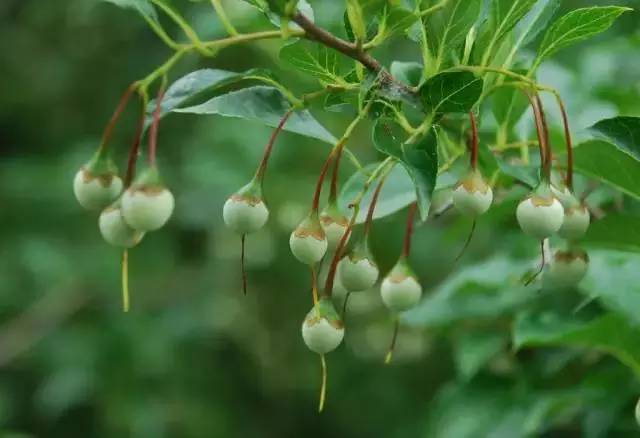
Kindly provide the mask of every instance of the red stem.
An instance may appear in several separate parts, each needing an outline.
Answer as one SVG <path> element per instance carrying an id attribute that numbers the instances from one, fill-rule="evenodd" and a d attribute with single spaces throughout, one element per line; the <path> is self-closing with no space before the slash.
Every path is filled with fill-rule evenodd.
<path id="1" fill-rule="evenodd" d="M 364 229 L 364 238 L 366 239 L 371 229 L 373 220 L 373 216 L 378 200 L 380 193 L 386 179 L 386 174 L 379 182 L 373 194 L 365 222 Z"/>
<path id="2" fill-rule="evenodd" d="M 472 132 L 472 137 L 471 158 L 471 167 L 473 170 L 477 169 L 478 161 L 478 143 L 479 145 L 478 131 L 475 117 L 472 111 L 469 114 Z"/>
<path id="3" fill-rule="evenodd" d="M 143 100 L 142 105 L 142 111 L 137 124 L 134 139 L 129 151 L 127 163 L 127 168 L 124 181 L 124 187 L 128 188 L 135 177 L 136 164 L 139 152 L 139 148 L 141 143 L 144 126 L 144 122 L 146 117 L 146 108 Z"/>
<path id="4" fill-rule="evenodd" d="M 562 100 L 559 96 L 555 96 L 558 103 L 562 116 L 564 128 L 564 133 L 566 142 L 567 158 L 567 163 L 566 186 L 573 192 L 573 145 L 568 116 L 564 104 Z"/>
<path id="5" fill-rule="evenodd" d="M 346 139 L 344 139 L 335 146 L 332 150 L 324 163 L 319 176 L 316 187 L 313 200 L 312 207 L 312 212 L 318 213 L 319 208 L 319 203 L 323 184 L 331 163 L 335 156 L 339 158 L 342 153 L 343 148 L 346 142 Z"/>
<path id="6" fill-rule="evenodd" d="M 546 154 L 547 149 L 545 143 L 544 128 L 543 128 L 539 110 L 536 100 L 530 94 L 525 91 L 523 91 L 529 100 L 533 111 L 539 144 L 541 164 L 543 171 L 543 179 L 549 181 L 546 169 L 546 161 L 547 163 Z"/>
<path id="7" fill-rule="evenodd" d="M 407 224 L 402 255 L 406 258 L 410 255 L 411 247 L 411 242 L 414 226 L 414 220 L 415 214 L 417 207 L 417 203 L 415 202 L 410 205 L 408 212 Z"/>
<path id="8" fill-rule="evenodd" d="M 352 231 L 353 225 L 353 220 L 347 228 L 344 233 L 339 243 L 331 263 L 329 272 L 328 273 L 324 291 L 324 295 L 331 298 L 333 290 L 334 282 L 338 264 L 342 257 L 343 252 L 347 241 Z"/>
<path id="9" fill-rule="evenodd" d="M 287 121 L 293 113 L 295 111 L 293 109 L 289 109 L 285 114 L 273 132 L 268 143 L 265 148 L 261 162 L 256 172 L 255 178 L 260 181 L 262 180 L 266 171 L 267 165 L 273 149 L 276 140 L 278 136 L 282 131 Z"/>
<path id="10" fill-rule="evenodd" d="M 164 96 L 164 85 L 160 87 L 156 100 L 156 108 L 153 115 L 153 119 L 152 124 L 150 128 L 149 143 L 149 167 L 155 167 L 156 165 L 157 137 L 160 118 L 161 107 L 161 103 Z"/>
<path id="11" fill-rule="evenodd" d="M 113 132 L 115 126 L 121 115 L 125 109 L 131 95 L 135 89 L 135 84 L 131 84 L 126 90 L 122 96 L 115 110 L 105 128 L 102 138 L 102 142 L 100 148 L 101 150 L 106 151 L 108 144 Z"/>
<path id="12" fill-rule="evenodd" d="M 340 162 L 343 154 L 342 153 L 343 149 L 341 149 L 337 154 L 336 158 L 334 162 L 333 170 L 330 189 L 329 202 L 335 202 L 337 198 L 338 186 L 338 177 Z"/>
<path id="13" fill-rule="evenodd" d="M 539 112 L 545 138 L 546 157 L 545 168 L 545 174 L 550 176 L 551 169 L 553 157 L 553 151 L 551 145 L 548 125 L 542 101 L 541 100 L 539 94 L 536 94 L 536 101 L 538 105 Z"/>

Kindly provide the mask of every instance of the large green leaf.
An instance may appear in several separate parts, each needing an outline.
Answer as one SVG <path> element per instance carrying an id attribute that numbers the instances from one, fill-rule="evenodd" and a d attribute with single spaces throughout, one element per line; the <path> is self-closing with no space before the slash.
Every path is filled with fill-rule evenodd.
<path id="1" fill-rule="evenodd" d="M 640 217 L 624 215 L 611 215 L 595 221 L 590 226 L 587 234 L 581 242 L 585 245 L 603 248 L 610 248 L 622 250 L 640 252 Z"/>
<path id="2" fill-rule="evenodd" d="M 606 6 L 604 7 L 594 7 L 578 9 L 570 12 L 556 21 L 547 32 L 542 43 L 538 50 L 538 54 L 534 66 L 539 64 L 542 60 L 552 55 L 558 51 L 568 46 L 589 38 L 607 30 L 622 13 L 631 10 L 630 8 L 613 6 Z"/>
<path id="3" fill-rule="evenodd" d="M 483 64 L 488 63 L 495 50 L 499 47 L 499 43 L 518 23 L 531 9 L 537 0 L 492 0 L 490 8 L 489 23 L 486 27 L 481 40 L 485 42 L 480 45 L 486 47 L 483 59 Z"/>
<path id="4" fill-rule="evenodd" d="M 215 114 L 227 117 L 235 117 L 260 122 L 273 127 L 277 126 L 284 115 L 290 109 L 290 105 L 278 89 L 262 86 L 255 86 L 217 96 L 199 105 L 174 109 L 173 112 L 197 114 Z M 321 140 L 333 144 L 338 140 L 330 133 L 305 109 L 294 113 L 285 125 L 285 130 Z"/>
<path id="5" fill-rule="evenodd" d="M 261 69 L 253 69 L 243 72 L 234 72 L 216 69 L 202 69 L 191 72 L 172 83 L 166 90 L 161 106 L 161 117 L 174 110 L 188 104 L 192 105 L 205 98 L 210 96 L 207 95 L 215 90 L 239 81 L 252 79 L 263 80 L 272 80 L 269 72 Z M 152 100 L 147 107 L 148 121 L 156 108 L 155 100 Z"/>
<path id="6" fill-rule="evenodd" d="M 575 148 L 574 155 L 574 160 L 575 170 L 585 175 L 601 181 L 612 186 L 621 191 L 633 197 L 640 199 L 640 163 L 628 154 L 620 150 L 612 144 L 608 142 L 597 140 L 590 140 L 579 145 Z"/>
<path id="7" fill-rule="evenodd" d="M 428 19 L 426 24 L 429 35 L 428 41 L 432 51 L 435 55 L 434 65 L 429 67 L 435 72 L 439 71 L 442 65 L 445 63 L 446 57 L 450 57 L 463 43 L 468 33 L 480 15 L 482 0 L 454 0 L 449 2 L 442 12 L 434 15 Z"/>
<path id="8" fill-rule="evenodd" d="M 143 17 L 157 21 L 158 17 L 154 7 L 150 0 L 102 0 L 116 5 L 122 8 L 132 9 L 138 11 Z"/>
<path id="9" fill-rule="evenodd" d="M 548 312 L 536 315 L 522 314 L 516 320 L 513 331 L 513 342 L 515 348 L 542 346 L 574 346 L 587 348 L 608 353 L 615 357 L 633 370 L 636 375 L 640 377 L 640 330 L 619 314 L 609 313 L 585 322 L 569 316 Z"/>
<path id="10" fill-rule="evenodd" d="M 529 379 L 530 373 L 527 378 L 518 380 L 505 378 L 497 379 L 479 378 L 466 383 L 454 382 L 444 385 L 428 410 L 427 423 L 427 431 L 423 436 L 431 438 L 519 438 L 548 436 L 547 432 L 553 425 L 566 424 L 570 427 L 575 427 L 571 421 L 582 408 L 595 400 L 600 401 L 611 395 L 601 386 L 597 388 L 583 380 L 579 383 L 565 389 L 549 388 L 543 384 L 536 388 Z"/>
<path id="11" fill-rule="evenodd" d="M 487 319 L 493 319 L 501 315 L 506 314 L 534 299 L 537 293 L 533 288 L 527 288 L 522 285 L 521 278 L 522 273 L 531 268 L 531 262 L 523 261 L 517 261 L 503 257 L 497 257 L 488 261 L 472 266 L 459 269 L 421 301 L 415 309 L 409 311 L 403 315 L 403 321 L 411 325 L 419 327 L 436 327 L 451 324 L 461 320 L 474 318 Z"/>
<path id="12" fill-rule="evenodd" d="M 514 29 L 513 34 L 516 42 L 514 46 L 516 50 L 533 42 L 538 35 L 543 32 L 559 8 L 561 0 L 538 0 L 536 4 L 522 20 L 518 24 Z"/>
<path id="13" fill-rule="evenodd" d="M 388 8 L 386 14 L 386 21 L 385 36 L 388 37 L 401 33 L 413 25 L 419 18 L 411 11 L 401 7 L 393 6 Z"/>
<path id="14" fill-rule="evenodd" d="M 373 141 L 377 149 L 386 154 L 397 158 L 405 167 L 415 186 L 420 214 L 423 220 L 427 218 L 433 192 L 435 190 L 438 171 L 437 140 L 436 136 L 431 132 L 414 144 L 406 144 L 403 131 L 392 121 L 385 119 L 378 119 L 373 131 Z"/>
<path id="15" fill-rule="evenodd" d="M 625 316 L 629 320 L 640 327 L 640 314 L 637 310 L 640 306 L 640 284 L 638 280 L 638 267 L 640 263 L 640 254 L 613 250 L 589 249 L 590 261 L 588 275 L 580 284 L 580 290 L 590 297 L 598 298 L 599 302 L 607 309 Z"/>
<path id="16" fill-rule="evenodd" d="M 341 73 L 343 63 L 345 57 L 335 50 L 329 48 L 321 44 L 304 41 L 299 41 L 283 47 L 280 52 L 280 59 L 290 65 L 301 71 L 311 75 L 326 83 L 344 83 Z"/>
<path id="17" fill-rule="evenodd" d="M 416 192 L 413 181 L 403 166 L 395 166 L 387 177 L 378 199 L 373 218 L 376 219 L 382 218 L 392 214 L 406 207 L 416 200 Z M 377 167 L 379 163 L 368 165 L 361 171 L 354 173 L 343 185 L 338 202 L 341 209 L 346 215 L 349 211 L 348 207 L 361 192 L 370 173 Z M 360 210 L 357 219 L 357 223 L 364 223 L 376 185 L 374 182 L 369 188 L 362 200 Z"/>
<path id="18" fill-rule="evenodd" d="M 620 116 L 609 119 L 601 120 L 591 127 L 590 130 L 599 136 L 609 141 L 623 151 L 633 156 L 636 160 L 640 160 L 640 117 L 631 117 Z"/>
<path id="19" fill-rule="evenodd" d="M 450 113 L 464 113 L 469 112 L 481 96 L 483 87 L 483 80 L 470 72 L 460 71 L 451 71 L 449 72 L 443 72 L 428 79 L 420 88 L 420 95 L 425 111 L 439 114 Z"/>

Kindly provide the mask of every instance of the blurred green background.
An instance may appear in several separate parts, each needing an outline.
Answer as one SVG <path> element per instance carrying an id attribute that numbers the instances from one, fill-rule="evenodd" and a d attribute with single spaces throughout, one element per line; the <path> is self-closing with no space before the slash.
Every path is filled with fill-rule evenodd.
<path id="1" fill-rule="evenodd" d="M 535 309 L 572 309 L 585 298 L 623 289 L 639 293 L 638 255 L 599 249 L 591 251 L 592 269 L 580 290 L 550 295 L 518 286 L 518 279 L 536 264 L 537 243 L 518 232 L 513 213 L 522 188 L 502 194 L 503 202 L 480 222 L 470 249 L 460 263 L 452 265 L 471 224 L 454 213 L 430 220 L 416 231 L 412 262 L 425 287 L 425 301 L 406 317 L 392 366 L 383 366 L 382 361 L 393 325 L 375 290 L 352 297 L 345 344 L 329 356 L 328 408 L 321 416 L 316 411 L 320 372 L 318 357 L 307 350 L 300 337 L 300 324 L 310 306 L 309 273 L 288 251 L 288 235 L 310 206 L 313 185 L 329 146 L 294 134 L 281 134 L 268 171 L 266 190 L 272 217 L 266 229 L 248 238 L 249 295 L 240 292 L 239 238 L 224 228 L 221 212 L 225 198 L 250 178 L 272 129 L 254 123 L 212 116 L 172 115 L 160 124 L 159 165 L 178 202 L 169 226 L 147 237 L 130 255 L 132 311 L 124 315 L 120 309 L 119 251 L 105 244 L 98 233 L 96 216 L 82 210 L 73 198 L 71 183 L 74 173 L 91 155 L 125 86 L 149 73 L 170 54 L 137 14 L 94 0 L 3 0 L 0 4 L 0 308 L 0 435 L 18 437 L 378 437 L 639 436 L 632 412 L 640 387 L 631 370 L 616 360 L 590 349 L 544 346 L 516 351 L 510 345 L 514 317 Z M 567 100 L 576 138 L 595 121 L 619 114 L 640 115 L 640 18 L 637 12 L 625 15 L 604 35 L 566 51 L 543 66 L 538 81 L 557 87 Z M 310 80 L 282 66 L 276 59 L 281 40 L 238 46 L 221 52 L 214 61 L 189 56 L 171 72 L 171 80 L 203 66 L 239 71 L 254 67 L 270 68 L 298 93 L 316 89 Z M 374 224 L 374 251 L 384 271 L 391 266 L 400 250 L 405 214 L 401 212 Z M 225 34 L 208 2 L 173 1 L 207 40 Z M 232 21 L 243 31 L 270 29 L 269 21 L 240 1 L 226 1 Z M 134 104 L 117 128 L 112 144 L 122 169 L 135 121 Z M 317 22 L 339 32 L 342 1 L 312 1 Z M 359 126 L 349 147 L 365 162 L 380 160 L 370 141 L 371 123 Z M 386 63 L 392 59 L 420 61 L 415 45 L 400 39 L 375 54 Z M 621 202 L 631 211 L 640 211 L 636 204 L 601 186 L 588 199 L 603 210 Z M 315 111 L 316 117 L 338 137 L 349 121 L 345 115 Z M 590 303 L 582 312 L 592 316 L 610 308 L 607 299 Z M 576 0 L 563 2 L 562 11 L 596 3 Z M 551 115 L 553 133 L 559 133 L 558 115 Z M 345 161 L 343 181 L 355 170 Z M 639 7 L 640 2 L 619 0 L 612 3 Z"/>

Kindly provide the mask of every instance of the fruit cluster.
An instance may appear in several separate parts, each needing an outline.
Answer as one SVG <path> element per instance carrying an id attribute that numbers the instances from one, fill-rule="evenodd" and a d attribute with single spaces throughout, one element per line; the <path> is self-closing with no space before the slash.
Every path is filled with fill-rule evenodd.
<path id="1" fill-rule="evenodd" d="M 302 338 L 309 349 L 321 356 L 324 377 L 321 395 L 321 410 L 326 382 L 326 364 L 324 355 L 339 347 L 344 337 L 344 314 L 349 293 L 371 290 L 379 281 L 380 271 L 369 247 L 369 241 L 375 209 L 387 176 L 397 161 L 390 158 L 371 175 L 362 191 L 352 204 L 350 219 L 341 211 L 337 203 L 339 164 L 352 128 L 370 111 L 370 103 L 352 123 L 341 140 L 335 145 L 321 169 L 309 213 L 290 234 L 289 243 L 293 257 L 311 269 L 313 306 L 302 322 Z M 134 175 L 145 118 L 144 110 L 130 153 L 126 175 L 121 178 L 109 153 L 108 142 L 115 123 L 126 105 L 132 89 L 127 90 L 107 127 L 97 154 L 75 176 L 73 187 L 77 200 L 86 209 L 100 211 L 99 228 L 104 239 L 110 244 L 124 249 L 123 274 L 126 275 L 126 249 L 136 246 L 147 232 L 157 230 L 167 223 L 174 209 L 174 197 L 161 181 L 156 162 L 157 137 L 163 91 L 161 87 L 150 127 L 149 140 L 148 167 L 134 179 Z M 570 130 L 562 102 L 558 100 L 562 111 L 569 160 L 566 177 L 562 184 L 551 185 L 551 151 L 548 128 L 542 103 L 538 95 L 526 92 L 531 104 L 537 132 L 541 161 L 541 183 L 517 206 L 516 217 L 522 231 L 541 241 L 543 261 L 540 270 L 529 282 L 544 272 L 544 284 L 557 288 L 574 286 L 584 277 L 588 266 L 588 257 L 585 251 L 575 246 L 575 241 L 584 235 L 590 223 L 589 211 L 573 194 Z M 243 289 L 246 294 L 247 284 L 244 263 L 245 237 L 261 229 L 268 222 L 269 212 L 263 194 L 263 181 L 270 156 L 277 138 L 295 109 L 291 109 L 284 116 L 272 134 L 257 170 L 250 182 L 229 197 L 223 206 L 223 218 L 226 225 L 241 236 Z M 391 360 L 399 327 L 399 314 L 412 308 L 420 301 L 423 289 L 409 262 L 417 204 L 413 203 L 408 207 L 407 223 L 403 249 L 395 265 L 380 281 L 380 294 L 383 303 L 395 317 L 395 329 L 386 362 Z M 478 166 L 479 137 L 475 114 L 470 112 L 469 171 L 454 187 L 451 193 L 451 203 L 460 214 L 472 218 L 475 226 L 476 219 L 488 211 L 493 202 L 493 191 L 490 183 L 485 180 Z M 351 239 L 362 198 L 376 181 L 360 238 Z M 558 251 L 548 265 L 545 261 L 545 240 L 555 234 L 570 241 L 568 249 Z M 347 291 L 343 314 L 337 312 L 332 299 L 333 286 L 337 280 Z M 323 293 L 319 295 L 317 267 L 329 252 L 331 262 Z M 326 206 L 320 211 L 320 200 L 325 178 L 332 169 L 330 192 Z M 124 309 L 128 310 L 128 292 L 124 281 Z"/>
<path id="2" fill-rule="evenodd" d="M 117 167 L 110 155 L 108 144 L 113 128 L 123 110 L 133 90 L 128 88 L 105 131 L 101 144 L 93 158 L 89 161 L 76 173 L 73 183 L 74 194 L 81 206 L 88 210 L 100 211 L 98 222 L 100 232 L 106 242 L 112 245 L 123 249 L 123 307 L 126 312 L 129 308 L 128 287 L 126 286 L 127 258 L 126 250 L 139 244 L 147 232 L 158 230 L 166 224 L 172 215 L 174 207 L 174 197 L 162 181 L 155 160 L 160 109 L 163 93 L 161 89 L 157 101 L 157 105 L 149 135 L 149 166 L 134 179 L 135 169 L 144 120 L 143 112 L 129 157 L 127 170 L 124 180 L 119 176 Z"/>

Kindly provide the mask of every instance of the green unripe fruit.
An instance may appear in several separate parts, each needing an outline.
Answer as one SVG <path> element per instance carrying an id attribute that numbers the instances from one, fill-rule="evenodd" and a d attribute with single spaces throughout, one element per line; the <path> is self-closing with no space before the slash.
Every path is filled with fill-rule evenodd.
<path id="1" fill-rule="evenodd" d="M 289 241 L 291 250 L 294 256 L 303 263 L 309 265 L 313 265 L 319 262 L 324 256 L 327 250 L 328 244 L 325 233 L 320 224 L 317 213 L 312 212 L 306 219 L 302 221 L 292 233 Z"/>
<path id="2" fill-rule="evenodd" d="M 550 264 L 545 273 L 545 284 L 550 287 L 561 288 L 566 288 L 576 286 L 585 276 L 588 270 L 589 260 L 588 254 L 584 250 L 578 249 L 573 249 L 566 251 L 557 251 L 554 256 L 553 260 Z"/>
<path id="3" fill-rule="evenodd" d="M 574 207 L 565 208 L 564 213 L 564 217 L 563 224 L 557 234 L 561 237 L 570 240 L 575 240 L 584 236 L 588 229 L 590 224 L 590 214 L 587 208 L 583 205 L 579 205 Z"/>
<path id="4" fill-rule="evenodd" d="M 259 184 L 253 181 L 227 199 L 223 208 L 223 217 L 225 224 L 239 234 L 250 234 L 262 228 L 266 223 L 269 216 L 269 212 L 263 200 Z"/>
<path id="5" fill-rule="evenodd" d="M 588 210 L 575 196 L 567 187 L 558 188 L 552 185 L 551 190 L 561 203 L 564 209 L 564 218 L 563 223 L 557 234 L 561 237 L 570 240 L 576 240 L 584 236 L 590 224 L 590 215 Z"/>
<path id="6" fill-rule="evenodd" d="M 640 425 L 640 399 L 639 399 L 635 407 L 635 418 L 638 425 Z"/>
<path id="7" fill-rule="evenodd" d="M 130 188 L 126 190 L 122 197 L 122 213 L 125 220 L 128 225 L 136 230 L 145 232 L 156 230 L 164 226 L 171 216 L 174 208 L 174 198 L 172 194 L 164 185 L 160 180 L 158 172 L 156 168 L 150 168 L 138 177 Z"/>
<path id="8" fill-rule="evenodd" d="M 139 231 L 132 228 L 126 223 L 122 215 L 120 202 L 117 202 L 102 211 L 99 218 L 99 228 L 102 235 L 106 242 L 117 247 L 130 248 L 135 246 L 143 239 L 144 232 Z"/>
<path id="9" fill-rule="evenodd" d="M 369 252 L 366 248 L 366 244 L 360 244 L 352 252 L 347 255 L 340 261 L 339 268 L 340 279 L 343 286 L 350 292 L 355 292 L 368 290 L 374 286 L 379 276 L 379 270 L 377 266 Z"/>
<path id="10" fill-rule="evenodd" d="M 121 179 L 117 174 L 117 168 L 111 159 L 104 152 L 99 152 L 78 171 L 74 177 L 73 186 L 74 195 L 83 208 L 90 210 L 99 210 L 104 208 L 111 204 L 120 194 L 123 187 L 123 183 Z"/>
<path id="11" fill-rule="evenodd" d="M 336 349 L 340 344 L 344 337 L 344 327 L 330 299 L 323 296 L 319 301 L 311 310 L 307 315 L 302 325 L 302 336 L 305 343 L 310 350 L 321 355 L 328 353 Z"/>
<path id="12" fill-rule="evenodd" d="M 493 193 L 491 187 L 485 182 L 478 170 L 472 172 L 458 183 L 454 190 L 452 198 L 454 205 L 459 212 L 468 216 L 475 217 L 484 214 L 491 206 L 493 199 Z"/>
<path id="13" fill-rule="evenodd" d="M 422 288 L 415 275 L 411 270 L 404 258 L 401 258 L 388 275 L 384 279 L 381 286 L 381 296 L 385 306 L 392 311 L 397 313 L 405 311 L 415 306 L 420 300 L 422 293 Z"/>
<path id="14" fill-rule="evenodd" d="M 338 245 L 348 228 L 349 220 L 342 214 L 334 203 L 330 203 L 323 211 L 320 215 L 320 222 L 326 236 L 328 244 L 328 248 L 332 250 L 336 249 Z"/>
<path id="15" fill-rule="evenodd" d="M 564 217 L 564 210 L 560 202 L 551 192 L 548 187 L 542 186 L 518 205 L 516 213 L 518 222 L 522 230 L 529 235 L 541 239 L 547 238 L 558 231 L 562 225 Z"/>

